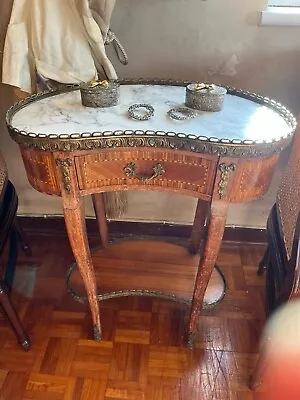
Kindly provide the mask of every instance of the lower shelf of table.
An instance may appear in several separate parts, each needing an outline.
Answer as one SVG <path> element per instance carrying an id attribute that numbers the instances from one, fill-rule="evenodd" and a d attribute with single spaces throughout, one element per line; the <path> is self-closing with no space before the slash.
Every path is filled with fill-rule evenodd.
<path id="1" fill-rule="evenodd" d="M 92 256 L 98 291 L 100 301 L 108 298 L 135 295 L 153 296 L 183 302 L 189 304 L 193 296 L 194 287 L 199 261 L 199 255 L 191 255 L 186 248 L 178 245 L 159 241 L 139 240 L 118 242 L 105 249 L 98 248 L 92 252 Z M 206 295 L 206 304 L 213 304 L 223 297 L 225 286 L 222 276 L 215 270 L 212 276 Z M 82 279 L 75 263 L 70 269 L 67 284 L 70 291 L 77 300 L 84 301 L 86 294 Z"/>

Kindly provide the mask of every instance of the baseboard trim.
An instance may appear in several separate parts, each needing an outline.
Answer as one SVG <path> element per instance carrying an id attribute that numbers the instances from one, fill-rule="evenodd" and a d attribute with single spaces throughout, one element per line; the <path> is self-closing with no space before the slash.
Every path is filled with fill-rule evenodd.
<path id="1" fill-rule="evenodd" d="M 191 234 L 191 225 L 185 225 L 151 222 L 116 221 L 115 221 L 109 221 L 109 231 L 112 236 L 126 235 L 149 236 L 168 237 L 189 238 Z M 33 217 L 19 216 L 18 219 L 23 229 L 27 232 L 33 234 L 58 235 L 66 235 L 66 230 L 63 217 Z M 238 243 L 247 243 L 262 244 L 267 243 L 266 230 L 262 229 L 241 227 L 226 227 L 224 235 L 224 241 Z M 86 219 L 88 235 L 92 236 L 98 235 L 98 228 L 96 219 Z"/>

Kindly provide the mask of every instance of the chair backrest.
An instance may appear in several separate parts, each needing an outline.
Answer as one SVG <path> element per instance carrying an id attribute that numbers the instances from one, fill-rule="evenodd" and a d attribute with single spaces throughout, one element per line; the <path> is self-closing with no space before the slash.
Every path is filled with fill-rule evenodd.
<path id="1" fill-rule="evenodd" d="M 267 266 L 266 289 L 266 302 L 268 318 L 280 306 L 285 303 L 293 297 L 300 297 L 300 125 L 298 120 L 298 126 L 293 141 L 290 157 L 284 172 L 282 181 L 279 188 L 276 201 L 269 215 L 267 225 L 268 247 L 262 264 Z M 299 356 L 296 352 L 296 347 L 299 351 L 299 320 L 297 316 L 300 309 L 298 301 L 290 301 L 268 320 L 261 343 L 262 351 L 250 382 L 250 388 L 255 389 L 261 382 L 267 366 L 270 372 L 266 376 L 266 388 L 270 391 L 266 393 L 265 399 L 299 398 L 298 374 Z M 297 389 L 297 397 L 292 395 L 291 386 Z M 296 354 L 297 358 L 295 365 L 288 362 L 295 356 Z M 273 368 L 280 360 L 279 369 Z M 285 354 L 285 360 L 281 355 Z M 288 391 L 290 395 L 285 396 Z M 297 382 L 296 388 L 294 382 Z"/>
<path id="2" fill-rule="evenodd" d="M 300 219 L 299 215 L 300 211 L 300 125 L 299 123 L 293 140 L 291 152 L 278 192 L 276 202 L 270 213 L 267 226 L 269 250 L 269 264 L 267 270 L 266 290 L 267 292 L 267 311 L 269 315 L 280 305 L 288 300 L 299 292 L 300 288 L 300 272 L 299 259 L 300 243 L 299 239 L 300 229 Z"/>
<path id="3" fill-rule="evenodd" d="M 289 260 L 291 258 L 296 226 L 297 220 L 300 210 L 300 122 L 298 121 L 297 129 L 293 141 L 290 157 L 286 166 L 280 186 L 277 194 L 276 205 L 280 230 L 286 251 L 287 257 Z"/>
<path id="4" fill-rule="evenodd" d="M 278 191 L 276 204 L 277 210 L 280 236 L 285 248 L 284 257 L 286 268 L 286 278 L 284 286 L 282 287 L 281 294 L 279 299 L 280 303 L 286 301 L 292 296 L 296 294 L 299 290 L 299 248 L 300 220 L 299 216 L 300 210 L 300 121 L 298 120 L 297 130 L 294 137 L 290 156 Z"/>

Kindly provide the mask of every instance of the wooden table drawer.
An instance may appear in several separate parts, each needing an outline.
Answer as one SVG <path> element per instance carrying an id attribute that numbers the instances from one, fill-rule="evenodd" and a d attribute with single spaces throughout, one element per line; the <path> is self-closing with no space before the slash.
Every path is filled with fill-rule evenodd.
<path id="1" fill-rule="evenodd" d="M 156 149 L 131 150 L 121 149 L 111 149 L 98 152 L 94 152 L 83 156 L 79 156 L 75 158 L 76 167 L 78 176 L 79 188 L 85 191 L 96 189 L 102 189 L 106 191 L 138 189 L 164 191 L 175 191 L 194 196 L 204 198 L 211 196 L 215 173 L 217 157 L 189 153 L 180 151 Z M 160 164 L 163 170 L 161 176 L 152 178 L 156 164 Z M 135 167 L 135 176 L 127 176 L 129 165 Z"/>

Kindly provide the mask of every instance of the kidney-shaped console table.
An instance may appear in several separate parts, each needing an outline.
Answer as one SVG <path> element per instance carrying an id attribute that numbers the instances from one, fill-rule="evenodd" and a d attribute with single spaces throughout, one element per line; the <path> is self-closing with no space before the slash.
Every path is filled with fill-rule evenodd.
<path id="1" fill-rule="evenodd" d="M 11 136 L 19 145 L 29 181 L 34 188 L 41 192 L 62 197 L 65 220 L 70 243 L 85 286 L 92 315 L 95 339 L 101 339 L 100 317 L 95 275 L 87 238 L 83 198 L 87 195 L 93 195 L 98 220 L 102 234 L 102 245 L 107 246 L 106 221 L 102 193 L 111 191 L 134 190 L 166 191 L 196 197 L 200 203 L 207 202 L 210 206 L 206 241 L 197 271 L 192 298 L 186 299 L 191 305 L 188 326 L 188 343 L 192 344 L 197 328 L 197 322 L 203 299 L 220 247 L 224 231 L 229 204 L 257 199 L 267 191 L 281 150 L 291 142 L 296 123 L 295 119 L 285 107 L 268 98 L 228 87 L 222 111 L 214 113 L 200 112 L 192 120 L 174 121 L 166 114 L 170 108 L 184 105 L 185 87 L 189 82 L 167 81 L 121 81 L 120 100 L 117 106 L 109 108 L 87 108 L 82 105 L 78 87 L 71 87 L 63 90 L 43 92 L 25 99 L 10 108 L 7 114 L 7 125 Z M 134 103 L 149 103 L 155 108 L 155 115 L 147 121 L 136 121 L 128 117 L 127 108 Z M 131 275 L 129 284 L 123 294 L 154 295 L 176 299 L 176 295 L 165 287 L 164 292 L 135 285 Z M 199 245 L 198 204 L 191 240 L 191 250 L 195 251 Z"/>

